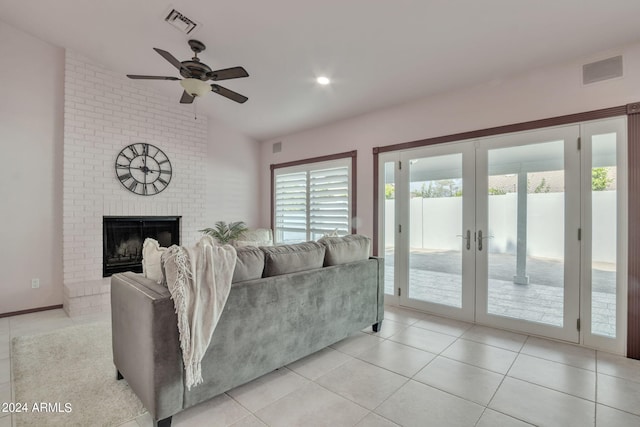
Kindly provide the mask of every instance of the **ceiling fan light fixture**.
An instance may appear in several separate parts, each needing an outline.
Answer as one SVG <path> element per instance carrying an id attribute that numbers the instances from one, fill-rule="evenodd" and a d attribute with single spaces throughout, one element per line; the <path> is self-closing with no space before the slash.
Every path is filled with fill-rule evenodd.
<path id="1" fill-rule="evenodd" d="M 187 78 L 180 81 L 181 85 L 188 94 L 194 96 L 202 96 L 211 91 L 211 86 L 207 83 L 199 79 L 193 78 Z"/>

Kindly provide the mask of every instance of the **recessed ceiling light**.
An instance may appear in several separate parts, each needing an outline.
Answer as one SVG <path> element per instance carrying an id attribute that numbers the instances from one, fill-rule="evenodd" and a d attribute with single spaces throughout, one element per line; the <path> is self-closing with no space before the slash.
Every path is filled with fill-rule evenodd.
<path id="1" fill-rule="evenodd" d="M 330 79 L 324 76 L 321 76 L 316 79 L 316 80 L 318 84 L 322 85 L 326 85 L 330 84 Z"/>

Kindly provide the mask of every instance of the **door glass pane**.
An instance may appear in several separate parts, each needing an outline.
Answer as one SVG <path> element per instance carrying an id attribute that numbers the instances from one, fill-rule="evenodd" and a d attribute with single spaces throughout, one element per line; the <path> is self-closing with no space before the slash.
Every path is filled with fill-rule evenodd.
<path id="1" fill-rule="evenodd" d="M 462 281 L 463 213 L 462 153 L 449 155 L 412 159 L 409 163 L 410 218 L 409 227 L 409 242 L 410 250 L 409 267 L 408 298 L 461 308 L 462 304 Z"/>
<path id="2" fill-rule="evenodd" d="M 616 133 L 598 135 L 592 136 L 592 171 L 591 175 L 592 223 L 591 265 L 592 287 L 591 299 L 592 309 L 592 333 L 616 338 L 616 299 L 617 213 L 617 187 L 616 148 Z"/>
<path id="3" fill-rule="evenodd" d="M 555 141 L 507 148 L 488 150 L 488 233 L 483 236 L 483 248 L 488 251 L 488 313 L 562 327 L 564 311 L 564 231 L 565 213 L 564 142 Z"/>
<path id="4" fill-rule="evenodd" d="M 384 162 L 384 210 L 383 214 L 384 222 L 383 243 L 382 248 L 384 252 L 385 274 L 385 294 L 394 294 L 395 250 L 395 185 L 394 176 L 395 162 Z"/>

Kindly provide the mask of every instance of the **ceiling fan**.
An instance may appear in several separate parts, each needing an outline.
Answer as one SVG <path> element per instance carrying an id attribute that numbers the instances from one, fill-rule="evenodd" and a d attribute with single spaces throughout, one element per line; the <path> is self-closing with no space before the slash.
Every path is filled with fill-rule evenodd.
<path id="1" fill-rule="evenodd" d="M 239 103 L 247 102 L 248 98 L 238 93 L 216 84 L 207 84 L 209 80 L 216 81 L 248 77 L 249 75 L 245 69 L 241 66 L 212 71 L 210 67 L 204 63 L 202 63 L 198 57 L 198 53 L 204 51 L 206 47 L 201 41 L 191 39 L 188 43 L 195 55 L 191 60 L 179 61 L 169 52 L 156 48 L 154 50 L 179 70 L 180 74 L 184 79 L 176 77 L 162 76 L 132 75 L 126 75 L 132 79 L 161 80 L 175 80 L 179 81 L 184 90 L 180 103 L 188 104 L 193 102 L 196 96 L 202 96 L 211 91 Z"/>

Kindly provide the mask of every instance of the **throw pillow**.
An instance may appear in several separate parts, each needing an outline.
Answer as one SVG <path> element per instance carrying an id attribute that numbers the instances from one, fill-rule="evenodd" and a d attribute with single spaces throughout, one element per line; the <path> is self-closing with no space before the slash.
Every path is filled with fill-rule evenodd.
<path id="1" fill-rule="evenodd" d="M 325 247 L 317 242 L 306 242 L 297 244 L 268 247 L 259 247 L 265 253 L 265 265 L 263 277 L 268 277 L 318 268 L 322 267 L 325 254 Z"/>
<path id="2" fill-rule="evenodd" d="M 166 252 L 167 248 L 161 248 L 157 240 L 147 237 L 143 243 L 142 254 L 143 257 L 142 261 L 143 273 L 145 277 L 155 281 L 157 283 L 161 283 L 163 280 L 163 275 L 161 261 L 162 254 Z"/>
<path id="3" fill-rule="evenodd" d="M 232 283 L 256 279 L 261 278 L 264 270 L 264 252 L 257 247 L 253 246 L 236 247 L 237 258 L 232 280 Z"/>
<path id="4" fill-rule="evenodd" d="M 362 235 L 348 235 L 341 237 L 324 237 L 318 240 L 318 243 L 322 244 L 326 249 L 324 262 L 323 266 L 330 266 L 348 263 L 368 259 L 370 248 L 370 238 Z"/>

